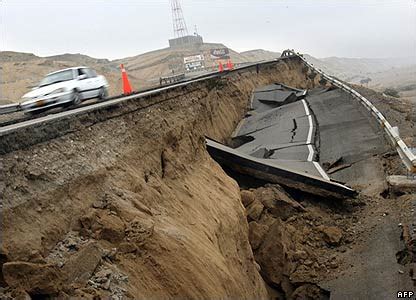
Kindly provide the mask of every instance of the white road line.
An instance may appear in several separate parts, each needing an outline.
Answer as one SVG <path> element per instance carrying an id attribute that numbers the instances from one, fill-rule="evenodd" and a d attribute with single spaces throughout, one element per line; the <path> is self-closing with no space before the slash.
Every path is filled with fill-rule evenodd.
<path id="1" fill-rule="evenodd" d="M 313 148 L 311 144 L 312 140 L 313 126 L 312 115 L 311 117 L 310 111 L 305 100 L 301 100 L 304 106 L 307 117 L 308 115 L 309 127 L 309 131 L 307 141 L 307 145 L 309 150 L 308 161 L 313 163 L 315 167 L 322 177 L 330 182 L 330 178 L 322 168 L 318 162 L 312 161 L 313 160 L 314 152 Z"/>
<path id="2" fill-rule="evenodd" d="M 309 154 L 307 160 L 307 161 L 311 162 L 313 159 L 314 153 L 313 146 L 310 144 L 307 145 L 307 146 L 309 150 Z"/>
<path id="3" fill-rule="evenodd" d="M 309 117 L 310 113 L 309 109 L 305 100 L 302 100 L 302 104 L 303 103 L 306 114 L 307 115 L 308 115 Z"/>
<path id="4" fill-rule="evenodd" d="M 307 144 L 311 144 L 312 140 L 313 126 L 312 116 L 310 114 L 308 117 L 309 125 L 309 129 L 307 141 Z"/>
<path id="5" fill-rule="evenodd" d="M 309 126 L 309 130 L 307 139 L 306 143 L 308 147 L 309 152 L 308 159 L 306 159 L 310 162 L 312 161 L 314 156 L 314 152 L 313 148 L 311 144 L 312 142 L 313 126 L 313 122 L 311 114 L 307 104 L 305 100 L 302 100 L 302 102 L 304 106 L 305 112 L 308 117 Z"/>
<path id="6" fill-rule="evenodd" d="M 318 162 L 313 162 L 313 163 L 315 167 L 324 179 L 328 180 L 329 182 L 330 180 L 330 179 L 328 175 L 326 173 L 322 168 Z"/>

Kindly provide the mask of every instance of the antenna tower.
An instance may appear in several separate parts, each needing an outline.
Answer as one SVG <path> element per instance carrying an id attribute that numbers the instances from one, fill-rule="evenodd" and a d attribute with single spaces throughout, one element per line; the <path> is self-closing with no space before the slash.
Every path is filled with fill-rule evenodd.
<path id="1" fill-rule="evenodd" d="M 183 13 L 179 0 L 170 0 L 171 4 L 172 11 L 173 23 L 174 37 L 176 38 L 180 38 L 188 35 L 188 32 Z"/>

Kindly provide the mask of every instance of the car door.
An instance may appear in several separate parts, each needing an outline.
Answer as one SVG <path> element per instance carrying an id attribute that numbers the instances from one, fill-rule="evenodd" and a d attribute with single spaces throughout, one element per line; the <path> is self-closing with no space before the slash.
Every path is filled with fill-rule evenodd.
<path id="1" fill-rule="evenodd" d="M 98 83 L 98 79 L 95 73 L 96 72 L 90 72 L 92 71 L 88 68 L 80 68 L 79 70 L 78 68 L 79 76 L 80 76 L 84 77 L 79 80 L 79 89 L 83 99 L 88 99 L 96 97 L 99 93 L 99 89 L 100 87 Z"/>
<path id="2" fill-rule="evenodd" d="M 85 72 L 87 73 L 89 80 L 89 85 L 90 83 L 89 89 L 91 93 L 90 92 L 90 97 L 98 97 L 99 93 L 100 93 L 101 83 L 101 82 L 95 71 L 89 68 L 85 68 Z"/>
<path id="3" fill-rule="evenodd" d="M 85 72 L 85 68 L 79 68 L 78 70 L 77 68 L 78 75 L 78 79 L 77 86 L 79 91 L 82 98 L 82 99 L 86 99 L 90 98 L 90 92 L 89 90 L 91 85 L 90 83 L 90 79 L 88 76 L 87 72 Z"/>

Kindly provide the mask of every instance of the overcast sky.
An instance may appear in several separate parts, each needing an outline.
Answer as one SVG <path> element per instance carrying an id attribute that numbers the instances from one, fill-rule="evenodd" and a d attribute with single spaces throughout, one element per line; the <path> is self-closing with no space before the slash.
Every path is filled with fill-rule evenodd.
<path id="1" fill-rule="evenodd" d="M 280 51 L 289 48 L 318 57 L 336 56 L 349 57 L 407 57 L 416 55 L 416 0 L 229 0 L 182 0 L 181 2 L 189 33 L 193 34 L 195 24 L 206 42 L 220 42 L 237 51 L 242 51 L 260 48 L 273 51 Z M 0 0 L 0 50 L 9 50 L 34 53 L 43 56 L 65 53 L 81 53 L 95 57 L 112 59 L 132 56 L 152 50 L 167 47 L 169 38 L 173 38 L 172 20 L 169 0 Z"/>

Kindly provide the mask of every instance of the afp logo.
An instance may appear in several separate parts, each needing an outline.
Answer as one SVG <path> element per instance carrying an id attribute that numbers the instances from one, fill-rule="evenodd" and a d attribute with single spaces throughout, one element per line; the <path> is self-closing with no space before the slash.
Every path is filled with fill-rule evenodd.
<path id="1" fill-rule="evenodd" d="M 413 298 L 415 295 L 416 294 L 412 291 L 398 291 L 397 294 L 397 298 L 400 299 L 413 299 Z"/>

